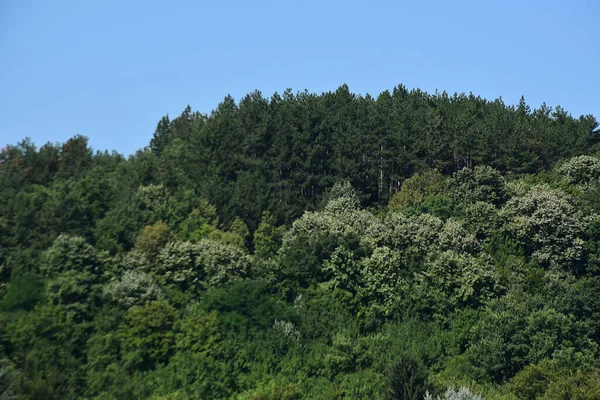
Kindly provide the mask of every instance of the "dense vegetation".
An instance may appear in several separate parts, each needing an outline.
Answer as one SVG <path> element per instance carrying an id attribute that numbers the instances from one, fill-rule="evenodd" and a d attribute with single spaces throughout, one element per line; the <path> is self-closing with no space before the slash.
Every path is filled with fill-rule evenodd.
<path id="1" fill-rule="evenodd" d="M 254 92 L 237 103 L 229 96 L 208 116 L 186 109 L 180 117 L 160 120 L 150 146 L 127 158 L 115 153 L 92 152 L 85 137 L 77 136 L 62 144 L 47 144 L 38 148 L 28 140 L 0 150 L 0 398 L 39 399 L 332 399 L 336 398 L 449 399 L 600 399 L 600 132 L 593 116 L 574 118 L 560 107 L 531 110 L 523 100 L 515 107 L 469 95 L 430 94 L 398 87 L 375 98 L 352 95 L 344 85 L 333 93 L 273 95 L 269 100 Z"/>

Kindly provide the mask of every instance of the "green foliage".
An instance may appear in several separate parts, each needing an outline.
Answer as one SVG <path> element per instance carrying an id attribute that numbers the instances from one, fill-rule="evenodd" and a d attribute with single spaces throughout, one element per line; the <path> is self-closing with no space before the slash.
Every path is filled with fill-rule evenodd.
<path id="1" fill-rule="evenodd" d="M 163 185 L 148 185 L 144 186 L 140 186 L 135 195 L 135 199 L 141 208 L 148 211 L 153 217 L 154 221 L 167 219 L 168 214 L 169 192 Z"/>
<path id="2" fill-rule="evenodd" d="M 127 158 L 116 153 L 92 152 L 85 137 L 77 136 L 64 143 L 37 147 L 28 139 L 0 151 L 0 397 L 27 399 L 239 399 L 425 398 L 428 389 L 444 399 L 517 398 L 597 398 L 600 327 L 600 162 L 588 154 L 599 146 L 598 122 L 590 115 L 575 119 L 560 107 L 531 110 L 522 98 L 517 108 L 471 95 L 429 94 L 399 86 L 377 97 L 353 95 L 346 85 L 324 94 L 286 91 L 268 98 L 255 91 L 237 102 L 229 96 L 208 116 L 187 109 L 173 120 L 165 116 L 159 123 L 150 146 Z"/>
<path id="3" fill-rule="evenodd" d="M 542 361 L 541 363 L 528 365 L 519 372 L 516 376 L 511 379 L 511 390 L 518 400 L 535 400 L 542 396 L 546 391 L 550 382 L 557 378 L 557 373 L 550 363 Z"/>
<path id="4" fill-rule="evenodd" d="M 161 289 L 148 274 L 137 270 L 125 271 L 121 277 L 113 280 L 105 285 L 103 289 L 103 294 L 106 299 L 111 302 L 119 305 L 125 309 L 155 301 L 163 298 L 163 294 Z"/>
<path id="5" fill-rule="evenodd" d="M 34 399 L 42 398 L 49 399 L 76 398 L 80 396 L 83 388 L 80 384 L 82 380 L 84 371 L 82 367 L 82 349 L 85 344 L 86 337 L 85 326 L 77 323 L 73 312 L 67 311 L 62 305 L 38 305 L 32 312 L 19 314 L 7 323 L 3 329 L 3 335 L 10 344 L 10 357 L 21 373 L 15 390 L 21 398 Z"/>
<path id="6" fill-rule="evenodd" d="M 245 392 L 238 397 L 239 400 L 298 400 L 303 398 L 301 393 L 295 385 L 280 385 L 274 382 L 268 382 L 270 383 L 255 389 Z"/>
<path id="7" fill-rule="evenodd" d="M 600 218 L 595 218 L 589 222 L 586 232 L 586 241 L 584 245 L 585 252 L 587 253 L 587 263 L 585 266 L 585 270 L 589 273 L 597 276 L 600 272 Z"/>
<path id="8" fill-rule="evenodd" d="M 87 343 L 87 348 L 88 362 L 86 366 L 86 385 L 88 394 L 96 396 L 96 398 L 111 397 L 118 397 L 116 398 L 129 397 L 132 395 L 131 380 L 124 365 L 120 362 L 120 344 L 116 333 L 111 332 L 109 333 L 98 333 L 90 337 Z"/>
<path id="9" fill-rule="evenodd" d="M 65 235 L 61 235 L 55 240 L 53 244 L 43 255 L 40 269 L 43 275 L 49 277 L 55 276 L 63 272 L 73 271 L 90 273 L 96 275 L 101 274 L 106 264 L 107 260 L 106 255 L 98 251 L 92 246 L 87 243 L 84 238 Z"/>
<path id="10" fill-rule="evenodd" d="M 408 215 L 415 215 L 427 213 L 435 216 L 444 220 L 450 218 L 453 213 L 455 206 L 453 201 L 451 198 L 443 196 L 429 196 L 420 203 L 406 208 L 403 211 Z"/>
<path id="11" fill-rule="evenodd" d="M 73 313 L 79 319 L 88 318 L 92 307 L 96 301 L 98 296 L 95 285 L 96 281 L 96 276 L 88 272 L 69 271 L 61 274 L 47 282 L 46 289 L 46 298 L 49 303 L 56 305 L 62 305 L 68 311 Z"/>
<path id="12" fill-rule="evenodd" d="M 424 397 L 428 390 L 428 374 L 421 362 L 412 355 L 404 354 L 398 361 L 394 363 L 390 370 L 389 375 L 390 384 L 388 395 L 388 399 L 409 400 L 419 400 Z"/>
<path id="13" fill-rule="evenodd" d="M 237 332 L 244 332 L 255 329 L 264 329 L 272 326 L 277 319 L 287 319 L 294 314 L 287 306 L 277 301 L 267 293 L 267 288 L 264 282 L 246 280 L 233 283 L 226 289 L 214 289 L 207 292 L 201 304 L 205 310 L 218 312 L 221 320 L 226 327 Z"/>
<path id="14" fill-rule="evenodd" d="M 457 201 L 467 203 L 484 202 L 497 205 L 503 202 L 505 198 L 504 179 L 500 172 L 488 166 L 477 166 L 473 169 L 469 169 L 465 168 L 455 173 L 453 177 L 454 195 Z"/>
<path id="15" fill-rule="evenodd" d="M 598 158 L 589 156 L 582 155 L 570 159 L 557 168 L 557 173 L 568 183 L 576 186 L 580 188 L 585 189 L 598 182 L 600 178 L 600 161 Z"/>
<path id="16" fill-rule="evenodd" d="M 172 131 L 170 121 L 167 115 L 160 120 L 154 133 L 153 137 L 150 142 L 150 146 L 154 154 L 160 154 L 167 145 L 171 139 Z"/>
<path id="17" fill-rule="evenodd" d="M 345 375 L 339 385 L 339 389 L 343 397 L 356 398 L 367 398 L 371 399 L 382 398 L 388 383 L 385 374 L 369 369 L 362 369 L 357 372 Z"/>
<path id="18" fill-rule="evenodd" d="M 342 327 L 349 329 L 356 323 L 352 318 L 353 306 L 353 301 L 352 294 L 346 291 L 339 289 L 330 290 L 322 287 L 314 287 L 298 295 L 294 301 L 294 307 L 299 310 L 300 328 L 304 337 L 313 342 L 321 338 L 329 338 L 335 332 Z"/>
<path id="19" fill-rule="evenodd" d="M 501 217 L 506 219 L 504 230 L 514 235 L 527 246 L 533 259 L 542 264 L 547 265 L 553 262 L 560 264 L 580 260 L 583 254 L 583 235 L 588 223 L 587 219 L 581 211 L 577 209 L 572 198 L 560 189 L 553 189 L 546 185 L 535 186 L 522 197 L 516 197 L 508 201 L 501 212 Z"/>
<path id="20" fill-rule="evenodd" d="M 354 338 L 346 332 L 337 332 L 332 338 L 330 350 L 325 354 L 324 363 L 327 370 L 330 371 L 331 377 L 348 374 L 356 371 L 364 357 L 363 351 L 364 351 Z"/>
<path id="21" fill-rule="evenodd" d="M 547 358 L 554 358 L 558 361 L 565 356 L 567 358 L 560 363 L 586 366 L 586 359 L 593 358 L 598 350 L 598 345 L 588 337 L 588 327 L 586 323 L 575 319 L 573 315 L 565 315 L 551 308 L 539 308 L 531 304 L 521 304 L 512 296 L 506 296 L 498 301 L 495 311 L 488 312 L 472 329 L 471 343 L 466 353 L 474 368 L 475 376 L 480 379 L 487 379 L 498 382 L 510 378 L 528 364 L 537 363 Z"/>
<path id="22" fill-rule="evenodd" d="M 235 376 L 225 363 L 220 362 L 212 358 L 187 352 L 174 355 L 168 364 L 158 366 L 155 371 L 150 371 L 143 375 L 138 375 L 136 385 L 133 391 L 133 397 L 141 398 L 192 399 L 218 399 L 227 398 L 237 391 Z"/>
<path id="23" fill-rule="evenodd" d="M 597 370 L 592 372 L 580 373 L 565 379 L 560 379 L 550 383 L 544 395 L 539 398 L 542 400 L 590 400 L 597 399 L 600 395 L 600 375 Z"/>
<path id="24" fill-rule="evenodd" d="M 420 308 L 425 310 L 424 315 L 429 315 L 435 318 L 442 318 L 459 309 L 470 307 L 478 308 L 487 303 L 498 291 L 498 280 L 490 260 L 457 253 L 453 251 L 447 251 L 426 263 L 424 271 L 416 275 L 413 295 Z"/>
<path id="25" fill-rule="evenodd" d="M 43 283 L 37 275 L 29 273 L 24 274 L 24 275 L 13 278 L 6 292 L 0 301 L 0 311 L 14 311 L 19 309 L 30 310 L 43 298 Z"/>
<path id="26" fill-rule="evenodd" d="M 419 204 L 429 197 L 443 195 L 446 191 L 446 180 L 436 169 L 422 173 L 418 173 L 403 182 L 401 189 L 393 196 L 389 203 L 388 207 L 390 211 L 400 210 L 406 207 Z"/>
<path id="27" fill-rule="evenodd" d="M 218 348 L 222 341 L 224 333 L 222 325 L 219 320 L 217 312 L 207 313 L 198 306 L 196 305 L 191 307 L 185 317 L 177 321 L 175 325 L 176 337 L 175 347 L 178 352 L 191 352 L 195 354 L 209 355 L 210 354 L 218 354 Z"/>
<path id="28" fill-rule="evenodd" d="M 330 252 L 329 258 L 323 261 L 322 266 L 322 272 L 326 278 L 326 282 L 323 282 L 323 286 L 331 288 L 338 288 L 355 292 L 356 290 L 355 285 L 360 279 L 360 267 L 359 263 L 360 253 L 359 245 L 355 239 L 351 237 L 343 241 L 334 250 Z"/>
<path id="29" fill-rule="evenodd" d="M 199 199 L 199 207 L 193 209 L 185 219 L 178 226 L 179 234 L 183 240 L 188 240 L 195 243 L 208 236 L 215 230 L 218 224 L 218 218 L 216 208 L 210 204 L 206 199 Z"/>
<path id="30" fill-rule="evenodd" d="M 16 396 L 14 395 L 16 383 L 18 379 L 16 372 L 8 360 L 4 358 L 0 358 L 0 399 L 7 400 L 11 400 L 16 399 Z"/>
<path id="31" fill-rule="evenodd" d="M 159 301 L 142 306 L 136 306 L 129 309 L 118 329 L 117 335 L 123 350 L 122 356 L 125 364 L 128 368 L 145 370 L 152 367 L 158 363 L 166 362 L 173 351 L 175 336 L 172 330 L 175 319 L 175 310 L 167 303 Z"/>
<path id="32" fill-rule="evenodd" d="M 96 240 L 96 247 L 100 250 L 104 250 L 109 252 L 113 255 L 133 248 L 140 231 L 145 224 L 145 218 L 142 218 L 143 213 L 127 200 L 124 201 L 108 211 L 104 217 L 96 222 L 94 229 L 94 236 Z"/>
<path id="33" fill-rule="evenodd" d="M 232 238 L 225 242 L 227 243 L 245 250 L 247 247 L 247 242 L 249 238 L 250 234 L 248 227 L 240 218 L 236 218 L 232 223 L 229 232 Z"/>
<path id="34" fill-rule="evenodd" d="M 151 259 L 156 258 L 162 249 L 170 242 L 174 240 L 174 237 L 165 223 L 159 220 L 157 223 L 145 227 L 138 237 L 135 243 L 135 249 Z"/>
<path id="35" fill-rule="evenodd" d="M 253 240 L 254 244 L 254 253 L 257 258 L 266 259 L 274 256 L 281 246 L 283 235 L 285 231 L 285 227 L 277 227 L 275 224 L 275 219 L 269 212 L 264 212 L 261 222 L 255 232 Z"/>

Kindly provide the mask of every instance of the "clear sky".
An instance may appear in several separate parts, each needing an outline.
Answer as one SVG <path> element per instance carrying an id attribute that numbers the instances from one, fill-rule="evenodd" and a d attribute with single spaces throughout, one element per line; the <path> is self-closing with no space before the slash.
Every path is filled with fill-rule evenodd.
<path id="1" fill-rule="evenodd" d="M 268 96 L 288 88 L 318 92 L 334 90 L 345 82 L 356 93 L 376 95 L 399 84 L 428 91 L 471 92 L 492 99 L 501 96 L 507 104 L 516 104 L 522 94 L 533 108 L 543 103 L 563 106 L 575 116 L 592 113 L 600 120 L 600 0 L 547 1 L 348 1 L 171 1 L 0 0 L 0 145 L 14 144 L 29 135 L 37 145 L 65 140 L 78 133 L 88 136 L 92 147 L 130 154 L 147 145 L 161 116 L 180 114 L 188 103 L 195 110 L 208 113 L 229 93 L 237 99 L 256 88 Z"/>

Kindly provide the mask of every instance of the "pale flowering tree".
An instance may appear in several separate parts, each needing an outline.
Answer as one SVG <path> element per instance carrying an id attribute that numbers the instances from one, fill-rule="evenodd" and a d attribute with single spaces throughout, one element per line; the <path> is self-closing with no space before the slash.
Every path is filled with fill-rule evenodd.
<path id="1" fill-rule="evenodd" d="M 439 232 L 444 228 L 444 222 L 438 217 L 428 214 L 422 214 L 415 216 L 409 216 L 399 213 L 395 213 L 388 215 L 384 222 L 386 229 L 379 232 L 379 243 L 388 245 L 392 248 L 400 249 L 404 252 L 412 256 L 423 257 L 430 252 L 439 250 Z"/>
<path id="2" fill-rule="evenodd" d="M 204 271 L 206 287 L 222 287 L 233 281 L 250 277 L 252 266 L 252 258 L 242 250 L 235 246 L 225 244 L 208 239 L 204 239 L 197 244 L 198 254 L 195 261 L 198 266 Z"/>
<path id="3" fill-rule="evenodd" d="M 481 250 L 481 245 L 474 233 L 469 232 L 465 227 L 463 222 L 451 218 L 446 220 L 442 229 L 439 233 L 439 238 L 438 242 L 441 250 L 446 251 L 451 250 L 460 253 L 478 254 Z"/>
<path id="4" fill-rule="evenodd" d="M 130 271 L 125 271 L 121 277 L 110 282 L 104 286 L 103 295 L 109 300 L 121 305 L 124 309 L 128 309 L 132 307 L 146 304 L 150 302 L 162 299 L 163 294 L 160 288 L 149 275 L 141 271 L 132 270 Z"/>
<path id="5" fill-rule="evenodd" d="M 449 387 L 445 393 L 443 397 L 438 396 L 434 398 L 428 391 L 424 396 L 424 400 L 484 400 L 481 396 L 472 393 L 469 389 L 465 387 L 461 387 L 457 389 L 453 388 L 454 387 Z"/>
<path id="6" fill-rule="evenodd" d="M 504 230 L 512 234 L 529 246 L 532 258 L 545 266 L 552 263 L 561 264 L 582 260 L 584 241 L 582 237 L 591 217 L 583 214 L 576 206 L 573 199 L 562 190 L 552 188 L 545 184 L 533 186 L 524 196 L 514 198 L 507 202 L 500 214 L 505 220 Z"/>
<path id="7" fill-rule="evenodd" d="M 338 288 L 346 290 L 355 290 L 355 287 L 361 279 L 360 261 L 358 256 L 355 251 L 349 249 L 342 245 L 333 250 L 329 258 L 323 261 L 322 271 L 328 279 L 322 286 L 334 289 Z"/>
<path id="8" fill-rule="evenodd" d="M 329 201 L 323 210 L 312 212 L 307 212 L 300 218 L 294 222 L 292 228 L 284 234 L 281 247 L 278 254 L 280 259 L 287 269 L 287 273 L 302 281 L 309 281 L 326 282 L 332 280 L 331 284 L 337 288 L 345 285 L 360 272 L 359 267 L 357 250 L 375 245 L 377 241 L 368 233 L 379 231 L 373 226 L 380 224 L 377 218 L 369 212 L 360 209 L 357 200 L 351 196 L 340 196 Z"/>
<path id="9" fill-rule="evenodd" d="M 568 183 L 584 190 L 588 188 L 592 185 L 599 182 L 600 178 L 600 160 L 599 158 L 583 155 L 581 156 L 573 157 L 558 167 L 556 171 L 561 177 L 564 180 Z"/>
<path id="10" fill-rule="evenodd" d="M 361 277 L 359 290 L 358 292 L 362 298 L 368 299 L 385 307 L 390 307 L 397 298 L 406 282 L 402 275 L 404 270 L 400 254 L 397 250 L 393 250 L 386 246 L 375 248 L 370 257 L 364 258 L 361 262 Z"/>
<path id="11" fill-rule="evenodd" d="M 158 256 L 157 268 L 155 272 L 165 283 L 177 286 L 183 290 L 200 290 L 212 287 L 221 287 L 234 280 L 248 277 L 251 272 L 251 257 L 237 247 L 207 239 L 203 239 L 199 243 L 181 242 L 168 243 Z"/>
<path id="12" fill-rule="evenodd" d="M 372 225 L 377 224 L 377 220 L 375 216 L 366 211 L 360 209 L 356 199 L 352 197 L 345 197 L 341 196 L 333 199 L 329 201 L 323 210 L 312 212 L 305 212 L 303 216 L 295 221 L 291 229 L 284 235 L 282 249 L 285 252 L 292 242 L 300 237 L 309 241 L 315 239 L 321 234 L 335 235 L 338 234 L 354 233 L 360 237 L 366 233 Z"/>
<path id="13" fill-rule="evenodd" d="M 275 320 L 272 327 L 275 332 L 281 336 L 293 342 L 297 343 L 300 341 L 301 333 L 296 327 L 294 323 L 289 321 L 276 319 Z"/>
<path id="14" fill-rule="evenodd" d="M 370 232 L 372 239 L 380 245 L 385 245 L 400 250 L 410 257 L 424 258 L 432 253 L 448 250 L 476 254 L 480 251 L 481 244 L 474 234 L 468 231 L 463 222 L 451 218 L 445 221 L 435 216 L 428 214 L 422 214 L 414 216 L 407 216 L 400 213 L 393 213 L 384 220 L 384 228 L 376 232 Z"/>
<path id="15" fill-rule="evenodd" d="M 489 256 L 476 257 L 468 254 L 463 254 L 450 250 L 433 257 L 425 263 L 424 270 L 415 274 L 415 281 L 412 293 L 418 305 L 432 314 L 435 318 L 442 319 L 450 313 L 465 307 L 478 307 L 489 302 L 497 293 L 500 288 L 499 280 Z"/>
<path id="16" fill-rule="evenodd" d="M 201 266 L 197 264 L 197 257 L 201 254 L 197 245 L 189 242 L 171 242 L 166 245 L 158 255 L 156 268 L 152 272 L 163 283 L 176 286 L 183 290 L 200 290 L 202 287 L 202 282 L 205 277 L 205 273 Z"/>
<path id="17" fill-rule="evenodd" d="M 499 210 L 492 204 L 479 201 L 465 206 L 462 210 L 462 218 L 466 229 L 480 239 L 484 239 L 490 236 L 500 228 L 502 224 L 502 220 L 499 214 Z"/>

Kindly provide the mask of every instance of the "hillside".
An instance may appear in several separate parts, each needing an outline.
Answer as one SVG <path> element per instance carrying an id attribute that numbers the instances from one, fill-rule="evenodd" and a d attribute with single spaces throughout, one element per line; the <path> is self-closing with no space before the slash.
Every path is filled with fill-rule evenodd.
<path id="1" fill-rule="evenodd" d="M 178 118 L 162 117 L 149 146 L 127 158 L 117 153 L 93 152 L 84 136 L 39 147 L 27 139 L 0 152 L 0 399 L 325 399 L 340 398 L 422 399 L 428 392 L 446 399 L 596 399 L 600 394 L 600 134 L 594 116 L 574 117 L 561 107 L 531 109 L 523 98 L 517 107 L 471 95 L 431 94 L 399 86 L 376 97 L 355 95 L 345 85 L 330 93 L 286 92 L 266 98 L 256 91 L 236 102 L 229 95 L 209 116 L 186 108 Z"/>

